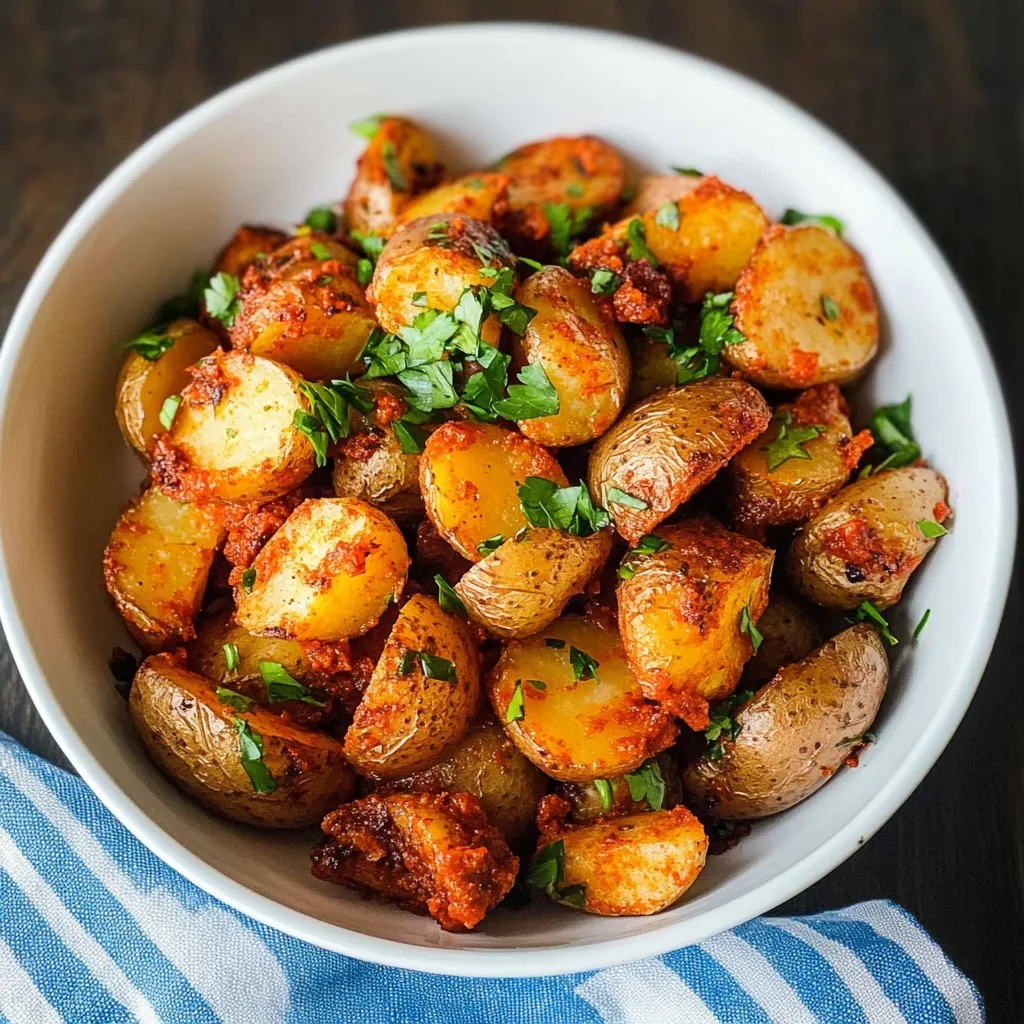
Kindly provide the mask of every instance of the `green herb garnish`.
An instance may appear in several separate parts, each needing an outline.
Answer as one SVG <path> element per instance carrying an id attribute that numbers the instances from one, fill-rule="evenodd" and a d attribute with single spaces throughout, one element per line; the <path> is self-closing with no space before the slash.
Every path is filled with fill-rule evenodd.
<path id="1" fill-rule="evenodd" d="M 303 221 L 304 225 L 316 231 L 328 234 L 334 234 L 338 225 L 338 217 L 336 211 L 329 207 L 315 207 L 309 211 Z"/>
<path id="2" fill-rule="evenodd" d="M 403 676 L 411 674 L 418 667 L 425 678 L 430 678 L 452 683 L 457 682 L 457 673 L 454 664 L 447 659 L 422 651 L 406 650 L 399 664 L 398 673 Z"/>
<path id="3" fill-rule="evenodd" d="M 252 592 L 256 580 L 257 574 L 255 568 L 248 568 L 241 573 L 241 583 L 243 591 L 247 594 Z"/>
<path id="4" fill-rule="evenodd" d="M 577 536 L 589 536 L 610 525 L 611 517 L 606 511 L 593 505 L 586 483 L 582 481 L 578 485 L 562 488 L 552 481 L 539 477 L 527 477 L 518 492 L 524 514 L 531 526 L 559 529 Z"/>
<path id="5" fill-rule="evenodd" d="M 695 168 L 689 167 L 691 168 L 673 166 L 671 169 L 676 173 L 687 176 L 703 176 L 703 172 Z"/>
<path id="6" fill-rule="evenodd" d="M 598 268 L 591 273 L 591 293 L 601 295 L 609 295 L 613 294 L 621 287 L 622 279 L 612 271 L 604 268 Z"/>
<path id="7" fill-rule="evenodd" d="M 890 646 L 895 646 L 900 641 L 890 632 L 888 621 L 871 601 L 865 600 L 859 606 L 856 612 L 856 619 L 860 622 L 869 621 L 874 624 Z"/>
<path id="8" fill-rule="evenodd" d="M 253 700 L 246 696 L 231 689 L 222 687 L 218 687 L 215 691 L 216 696 L 221 703 L 231 707 L 235 710 L 244 713 L 250 711 L 253 705 Z"/>
<path id="9" fill-rule="evenodd" d="M 822 311 L 828 321 L 833 321 L 839 318 L 841 312 L 837 303 L 828 295 L 822 294 L 820 298 L 820 303 Z"/>
<path id="10" fill-rule="evenodd" d="M 505 539 L 503 534 L 498 534 L 477 544 L 476 548 L 479 553 L 485 557 L 489 556 L 503 544 Z"/>
<path id="11" fill-rule="evenodd" d="M 401 194 L 409 190 L 406 179 L 398 159 L 394 143 L 389 140 L 384 142 L 381 151 L 385 172 L 393 189 Z"/>
<path id="12" fill-rule="evenodd" d="M 753 692 L 748 690 L 737 693 L 709 708 L 710 725 L 703 731 L 708 745 L 702 756 L 710 760 L 720 760 L 724 754 L 724 741 L 735 741 L 743 726 L 734 718 L 734 710 L 753 698 Z"/>
<path id="13" fill-rule="evenodd" d="M 494 402 L 493 408 L 500 415 L 510 420 L 519 421 L 557 415 L 560 409 L 559 396 L 540 363 L 527 363 L 518 374 L 519 384 L 508 385 L 508 398 Z"/>
<path id="14" fill-rule="evenodd" d="M 165 325 L 158 325 L 149 328 L 137 337 L 121 344 L 122 348 L 134 351 L 148 361 L 155 362 L 175 344 L 175 339 L 168 334 Z"/>
<path id="15" fill-rule="evenodd" d="M 635 217 L 628 222 L 626 230 L 626 238 L 629 244 L 629 259 L 634 261 L 646 259 L 652 268 L 659 267 L 659 262 L 647 245 L 645 228 L 642 219 Z"/>
<path id="16" fill-rule="evenodd" d="M 940 524 L 931 520 L 921 520 L 916 524 L 922 535 L 926 538 L 931 539 L 940 537 L 945 535 L 949 532 Z"/>
<path id="17" fill-rule="evenodd" d="M 267 795 L 277 790 L 277 783 L 273 778 L 263 761 L 264 747 L 261 735 L 250 727 L 246 721 L 235 716 L 234 720 L 239 738 L 240 762 L 250 780 L 253 790 L 259 795 Z"/>
<path id="18" fill-rule="evenodd" d="M 518 679 L 512 697 L 506 710 L 505 719 L 506 723 L 511 723 L 515 721 L 523 719 L 525 715 L 522 681 Z"/>
<path id="19" fill-rule="evenodd" d="M 561 257 L 567 256 L 573 245 L 573 239 L 584 232 L 594 212 L 592 207 L 586 206 L 574 211 L 565 203 L 558 204 L 546 203 L 544 207 L 544 213 L 550 227 L 551 245 Z"/>
<path id="20" fill-rule="evenodd" d="M 593 783 L 597 792 L 600 802 L 602 810 L 606 813 L 612 810 L 614 802 L 614 797 L 612 785 L 608 780 L 602 779 L 596 779 Z"/>
<path id="21" fill-rule="evenodd" d="M 680 219 L 677 204 L 672 201 L 668 201 L 659 207 L 655 215 L 655 224 L 659 226 L 667 228 L 673 231 L 678 231 L 680 227 Z"/>
<path id="22" fill-rule="evenodd" d="M 637 510 L 646 510 L 650 507 L 646 502 L 624 491 L 617 487 L 610 487 L 607 492 L 606 500 L 608 504 L 614 504 Z"/>
<path id="23" fill-rule="evenodd" d="M 372 279 L 374 270 L 374 263 L 369 257 L 363 257 L 358 260 L 356 268 L 356 274 L 359 285 L 365 289 L 370 283 Z"/>
<path id="24" fill-rule="evenodd" d="M 802 446 L 825 432 L 826 427 L 821 425 L 811 425 L 791 427 L 792 417 L 789 412 L 784 412 L 778 416 L 780 424 L 776 437 L 767 445 L 758 449 L 766 454 L 766 462 L 769 474 L 773 472 L 790 459 L 799 459 L 810 460 L 813 456 Z"/>
<path id="25" fill-rule="evenodd" d="M 287 700 L 298 700 L 319 707 L 325 706 L 323 702 L 316 699 L 311 696 L 308 689 L 300 682 L 292 677 L 280 663 L 271 661 L 259 661 L 260 673 L 266 687 L 269 703 L 275 703 Z"/>
<path id="26" fill-rule="evenodd" d="M 621 579 L 628 580 L 635 576 L 637 569 L 635 562 L 636 558 L 656 554 L 670 547 L 670 543 L 661 538 L 651 534 L 647 534 L 640 538 L 636 546 L 628 552 L 618 570 L 618 575 Z"/>
<path id="27" fill-rule="evenodd" d="M 159 421 L 166 431 L 170 431 L 172 425 L 182 401 L 181 395 L 175 394 L 167 397 L 162 404 L 159 416 Z"/>
<path id="28" fill-rule="evenodd" d="M 600 662 L 588 654 L 571 645 L 569 649 L 569 659 L 573 672 L 573 678 L 578 681 L 590 679 L 601 682 L 597 672 Z"/>
<path id="29" fill-rule="evenodd" d="M 740 632 L 749 636 L 753 649 L 753 654 L 756 656 L 764 639 L 751 616 L 749 603 L 742 609 L 740 617 L 739 626 Z"/>
<path id="30" fill-rule="evenodd" d="M 844 229 L 844 225 L 842 221 L 831 215 L 822 215 L 808 214 L 792 208 L 787 208 L 780 220 L 782 224 L 791 226 L 802 223 L 809 223 L 831 228 L 837 235 L 841 235 Z"/>
<path id="31" fill-rule="evenodd" d="M 930 608 L 925 610 L 924 614 L 916 626 L 912 636 L 912 642 L 916 643 L 927 623 L 930 617 L 931 611 Z"/>
<path id="32" fill-rule="evenodd" d="M 350 131 L 359 136 L 369 141 L 375 137 L 381 126 L 381 122 L 389 116 L 385 114 L 375 114 L 365 119 L 353 122 L 349 126 Z"/>
<path id="33" fill-rule="evenodd" d="M 465 604 L 453 588 L 447 582 L 441 574 L 435 574 L 434 580 L 438 590 L 438 599 L 439 605 L 444 612 L 455 614 L 464 618 L 468 618 L 468 613 Z"/>
<path id="34" fill-rule="evenodd" d="M 240 285 L 239 279 L 234 275 L 222 271 L 211 277 L 203 293 L 207 314 L 218 320 L 227 328 L 231 328 L 240 310 L 240 300 L 238 296 Z"/>
<path id="35" fill-rule="evenodd" d="M 237 645 L 233 643 L 225 643 L 222 647 L 225 663 L 226 672 L 232 673 L 236 672 L 240 665 L 240 653 Z"/>
<path id="36" fill-rule="evenodd" d="M 638 802 L 645 799 L 652 810 L 661 810 L 663 806 L 666 787 L 659 765 L 655 759 L 650 759 L 634 772 L 626 774 L 625 780 L 629 788 L 631 799 Z"/>
<path id="37" fill-rule="evenodd" d="M 558 884 L 564 879 L 564 840 L 557 840 L 538 851 L 531 861 L 527 876 L 527 882 L 545 891 L 552 900 L 581 909 L 585 903 L 585 886 L 581 884 L 570 885 L 559 888 Z"/>

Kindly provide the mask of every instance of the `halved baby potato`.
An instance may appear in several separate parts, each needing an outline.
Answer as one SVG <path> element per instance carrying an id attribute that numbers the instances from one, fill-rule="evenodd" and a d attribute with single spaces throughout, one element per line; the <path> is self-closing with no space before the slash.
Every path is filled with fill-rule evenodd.
<path id="1" fill-rule="evenodd" d="M 242 225 L 235 233 L 218 256 L 213 267 L 213 273 L 227 273 L 240 278 L 248 267 L 259 257 L 266 257 L 287 242 L 288 236 L 283 232 L 269 227 Z"/>
<path id="2" fill-rule="evenodd" d="M 254 559 L 249 570 L 255 578 L 242 580 L 235 590 L 236 622 L 250 633 L 301 640 L 339 640 L 363 634 L 376 623 L 388 605 L 401 594 L 410 562 L 403 534 L 384 513 L 352 497 L 307 499 L 297 507 Z"/>
<path id="3" fill-rule="evenodd" d="M 396 231 L 415 219 L 442 214 L 453 214 L 492 224 L 500 221 L 507 207 L 508 179 L 506 175 L 486 172 L 477 172 L 440 185 L 410 201 L 401 211 L 389 231 Z"/>
<path id="4" fill-rule="evenodd" d="M 757 628 L 763 637 L 758 650 L 746 663 L 738 690 L 759 687 L 771 680 L 781 668 L 804 658 L 822 643 L 822 630 L 812 607 L 782 591 L 773 590 L 770 594 L 767 606 L 757 621 Z"/>

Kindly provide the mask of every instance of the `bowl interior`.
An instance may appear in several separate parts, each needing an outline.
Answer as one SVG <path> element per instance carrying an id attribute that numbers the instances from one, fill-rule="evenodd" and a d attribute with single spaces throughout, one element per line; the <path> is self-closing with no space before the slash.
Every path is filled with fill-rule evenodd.
<path id="1" fill-rule="evenodd" d="M 691 942 L 771 907 L 821 876 L 879 827 L 934 761 L 969 702 L 998 624 L 1012 553 L 1014 490 L 1005 416 L 986 350 L 962 295 L 929 240 L 889 188 L 839 140 L 777 97 L 713 65 L 638 41 L 583 31 L 519 25 L 455 28 L 398 34 L 325 51 L 243 84 L 172 125 L 107 179 L 53 246 L 16 315 L 2 355 L 6 397 L 0 434 L 0 533 L 5 569 L 4 622 L 26 681 L 59 743 L 110 808 L 155 851 L 206 889 L 270 924 L 355 956 L 454 973 L 515 974 L 590 968 Z M 127 636 L 101 590 L 100 561 L 109 530 L 144 474 L 119 438 L 111 402 L 119 358 L 114 345 L 144 324 L 159 300 L 178 290 L 242 222 L 290 225 L 314 205 L 345 193 L 361 143 L 345 126 L 378 109 L 408 114 L 437 134 L 454 168 L 481 167 L 519 143 L 554 134 L 598 133 L 618 146 L 638 168 L 664 171 L 673 164 L 701 167 L 753 193 L 771 214 L 790 206 L 842 216 L 850 240 L 866 257 L 885 315 L 885 349 L 857 394 L 862 405 L 914 395 L 914 422 L 926 455 L 949 479 L 957 525 L 916 576 L 894 627 L 903 638 L 929 606 L 932 618 L 919 646 L 901 643 L 874 745 L 856 770 L 843 770 L 816 797 L 763 824 L 728 854 L 713 859 L 683 903 L 654 919 L 601 919 L 542 905 L 527 913 L 497 911 L 472 935 L 445 935 L 431 921 L 360 899 L 312 879 L 308 869 L 309 836 L 262 834 L 215 819 L 181 796 L 147 761 L 109 676 L 106 657 Z M 642 75 L 616 74 L 616 89 L 593 90 L 617 68 L 642 67 Z"/>

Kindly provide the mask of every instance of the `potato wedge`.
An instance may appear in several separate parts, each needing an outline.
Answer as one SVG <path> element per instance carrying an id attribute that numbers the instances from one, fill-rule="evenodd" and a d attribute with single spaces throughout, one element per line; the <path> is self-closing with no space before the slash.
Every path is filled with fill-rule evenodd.
<path id="1" fill-rule="evenodd" d="M 130 715 L 150 756 L 166 775 L 203 805 L 232 820 L 269 828 L 300 828 L 313 824 L 352 795 L 356 776 L 344 758 L 341 742 L 323 733 L 296 727 L 272 712 L 254 705 L 245 712 L 219 700 L 214 682 L 187 670 L 169 654 L 158 654 L 145 659 L 133 682 L 129 700 Z"/>
<path id="2" fill-rule="evenodd" d="M 765 609 L 756 622 L 763 639 L 758 650 L 745 665 L 738 689 L 757 688 L 771 680 L 782 667 L 799 661 L 820 645 L 823 639 L 820 625 L 811 607 L 781 591 L 772 591 Z"/>
<path id="3" fill-rule="evenodd" d="M 283 232 L 269 227 L 244 225 L 238 229 L 218 256 L 213 267 L 213 274 L 223 272 L 241 278 L 245 270 L 260 256 L 267 256 L 286 242 L 289 237 Z"/>
<path id="4" fill-rule="evenodd" d="M 737 282 L 732 307 L 736 327 L 747 337 L 744 343 L 726 346 L 722 356 L 753 382 L 763 387 L 796 389 L 827 382 L 846 383 L 856 378 L 876 354 L 879 338 L 879 316 L 870 280 L 861 255 L 828 228 L 812 225 L 786 226 L 774 225 L 765 232 Z"/>
<path id="5" fill-rule="evenodd" d="M 558 463 L 544 448 L 515 431 L 484 423 L 452 421 L 444 424 L 431 435 L 420 458 L 420 484 L 428 515 L 437 530 L 458 552 L 471 561 L 478 562 L 486 555 L 477 548 L 483 542 L 499 536 L 507 540 L 529 524 L 522 510 L 518 490 L 529 476 L 542 477 L 567 487 L 568 482 Z"/>
<path id="6" fill-rule="evenodd" d="M 408 223 L 421 217 L 433 217 L 439 214 L 452 214 L 491 224 L 498 222 L 503 216 L 507 207 L 508 179 L 506 175 L 486 172 L 477 172 L 437 186 L 412 200 L 402 209 L 388 233 L 399 230 Z"/>
<path id="7" fill-rule="evenodd" d="M 240 502 L 266 502 L 298 487 L 315 469 L 315 452 L 308 439 L 292 425 L 296 409 L 308 410 L 308 403 L 299 390 L 300 377 L 288 367 L 248 353 L 216 351 L 193 368 L 191 381 L 181 393 L 181 401 L 168 432 L 158 436 L 151 469 L 155 483 L 170 497 L 180 501 L 211 499 Z"/>
<path id="8" fill-rule="evenodd" d="M 345 738 L 345 754 L 362 774 L 375 778 L 396 778 L 433 767 L 444 758 L 461 739 L 480 708 L 480 674 L 476 645 L 465 621 L 441 611 L 436 599 L 416 594 L 403 605 Z"/>
<path id="9" fill-rule="evenodd" d="M 928 521 L 941 524 L 949 515 L 947 485 L 941 474 L 920 465 L 881 472 L 846 486 L 797 532 L 790 547 L 787 563 L 789 579 L 798 590 L 820 606 L 838 610 L 850 610 L 869 600 L 880 610 L 898 602 L 908 578 L 935 544 L 935 538 L 926 536 L 918 523 Z"/>
<path id="10" fill-rule="evenodd" d="M 404 585 L 410 561 L 402 532 L 386 515 L 361 500 L 349 498 L 309 499 L 300 504 L 254 559 L 249 571 L 255 574 L 247 590 L 245 579 L 235 589 L 237 623 L 252 634 L 303 640 L 339 640 L 363 634 L 375 624 L 389 604 L 398 597 Z"/>
<path id="11" fill-rule="evenodd" d="M 673 743 L 678 731 L 669 714 L 646 701 L 626 659 L 618 633 L 601 627 L 583 616 L 563 616 L 536 635 L 509 642 L 486 682 L 492 706 L 519 751 L 550 776 L 566 781 L 587 781 L 624 775 Z M 582 667 L 581 653 L 597 661 L 597 679 Z"/>
<path id="12" fill-rule="evenodd" d="M 759 392 L 745 382 L 731 378 L 713 377 L 671 390 L 656 392 L 627 410 L 617 423 L 596 441 L 589 458 L 588 483 L 595 502 L 610 510 L 617 531 L 633 545 L 709 482 L 730 459 L 768 426 L 771 410 Z M 643 509 L 619 502 L 623 496 L 643 503 Z"/>
<path id="13" fill-rule="evenodd" d="M 864 624 L 851 627 L 831 639 L 803 660 L 785 667 L 732 716 L 741 728 L 735 740 L 723 739 L 720 759 L 700 758 L 683 773 L 685 786 L 716 817 L 725 821 L 761 818 L 784 810 L 809 796 L 829 779 L 872 723 L 888 684 L 889 668 L 883 642 L 873 627 Z"/>
<path id="14" fill-rule="evenodd" d="M 130 505 L 117 521 L 104 554 L 104 578 L 106 587 L 131 634 L 143 649 L 151 651 L 190 639 L 194 634 L 194 620 L 200 609 L 214 555 L 224 540 L 226 529 L 220 509 L 176 502 L 151 486 L 141 497 Z"/>
<path id="15" fill-rule="evenodd" d="M 732 693 L 753 650 L 748 622 L 756 623 L 767 604 L 774 552 L 753 540 L 728 531 L 707 517 L 660 527 L 653 536 L 670 545 L 653 554 L 628 556 L 633 576 L 620 582 L 617 590 L 619 626 L 628 660 L 647 697 L 659 701 L 697 732 L 708 726 L 708 704 Z"/>

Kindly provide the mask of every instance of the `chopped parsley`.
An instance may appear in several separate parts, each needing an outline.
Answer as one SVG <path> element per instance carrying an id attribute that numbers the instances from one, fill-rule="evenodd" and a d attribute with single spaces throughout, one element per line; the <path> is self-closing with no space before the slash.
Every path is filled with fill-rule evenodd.
<path id="1" fill-rule="evenodd" d="M 358 260 L 356 268 L 356 274 L 359 285 L 365 289 L 370 283 L 372 279 L 374 270 L 374 263 L 369 257 L 363 257 Z"/>
<path id="2" fill-rule="evenodd" d="M 257 574 L 255 568 L 248 568 L 241 573 L 241 585 L 243 590 L 247 595 L 252 592 L 256 580 Z"/>
<path id="3" fill-rule="evenodd" d="M 506 723 L 510 723 L 525 718 L 524 697 L 522 681 L 518 680 L 515 686 L 514 692 L 506 710 L 505 719 Z"/>
<path id="4" fill-rule="evenodd" d="M 875 446 L 870 450 L 869 459 L 874 463 L 872 472 L 902 467 L 911 464 L 921 456 L 921 448 L 915 439 L 911 424 L 911 397 L 909 394 L 902 403 L 884 406 L 875 411 L 870 422 L 870 430 L 875 440 Z"/>
<path id="5" fill-rule="evenodd" d="M 148 361 L 154 362 L 161 358 L 175 343 L 176 339 L 167 334 L 166 325 L 157 325 L 149 328 L 135 338 L 121 344 L 122 348 L 132 350 Z"/>
<path id="6" fill-rule="evenodd" d="M 454 664 L 446 659 L 426 652 L 411 650 L 405 652 L 398 666 L 398 674 L 404 676 L 409 675 L 418 667 L 425 678 L 430 678 L 452 683 L 457 682 L 457 673 Z"/>
<path id="7" fill-rule="evenodd" d="M 585 482 L 569 487 L 560 487 L 554 482 L 541 477 L 528 477 L 518 491 L 524 514 L 531 526 L 559 529 L 574 535 L 584 537 L 589 536 L 610 525 L 611 517 L 606 511 L 594 506 Z"/>
<path id="8" fill-rule="evenodd" d="M 609 781 L 605 779 L 596 779 L 593 783 L 597 792 L 602 811 L 606 813 L 612 811 L 614 800 L 613 787 Z"/>
<path id="9" fill-rule="evenodd" d="M 635 558 L 656 554 L 670 547 L 670 543 L 652 534 L 647 534 L 640 538 L 636 546 L 628 552 L 618 570 L 618 575 L 621 579 L 628 580 L 635 576 L 637 569 L 635 562 Z"/>
<path id="10" fill-rule="evenodd" d="M 667 201 L 657 209 L 655 216 L 655 224 L 673 231 L 678 231 L 680 227 L 680 218 L 677 205 L 672 201 Z"/>
<path id="11" fill-rule="evenodd" d="M 207 314 L 218 320 L 227 328 L 231 328 L 240 310 L 240 302 L 238 295 L 240 284 L 239 279 L 234 275 L 223 272 L 219 272 L 209 279 L 209 283 L 203 292 Z"/>
<path id="12" fill-rule="evenodd" d="M 308 438 L 314 449 L 317 467 L 326 466 L 328 444 L 349 436 L 351 430 L 350 407 L 364 414 L 370 414 L 374 408 L 374 399 L 360 389 L 347 377 L 343 380 L 333 380 L 327 385 L 302 380 L 298 388 L 310 404 L 310 412 L 298 408 L 294 413 L 293 426 Z"/>
<path id="13" fill-rule="evenodd" d="M 263 761 L 264 748 L 262 737 L 244 720 L 236 716 L 234 720 L 239 739 L 240 762 L 250 780 L 253 790 L 259 795 L 267 795 L 277 790 L 277 783 L 272 776 Z"/>
<path id="14" fill-rule="evenodd" d="M 532 259 L 522 256 L 517 256 L 516 258 L 517 262 L 523 264 L 534 271 L 539 271 L 544 268 L 544 264 Z"/>
<path id="15" fill-rule="evenodd" d="M 240 665 L 240 653 L 237 645 L 233 643 L 227 643 L 222 646 L 226 671 L 230 673 L 235 673 L 238 669 Z"/>
<path id="16" fill-rule="evenodd" d="M 292 677 L 280 663 L 271 661 L 259 661 L 259 667 L 261 676 L 266 687 L 269 703 L 275 703 L 288 700 L 298 700 L 319 707 L 324 707 L 324 703 L 312 697 L 306 687 L 300 682 Z"/>
<path id="17" fill-rule="evenodd" d="M 573 245 L 573 240 L 584 232 L 593 215 L 594 211 L 592 207 L 586 206 L 574 211 L 565 203 L 555 204 L 545 202 L 544 213 L 550 228 L 550 237 L 552 246 L 561 257 L 567 256 Z"/>
<path id="18" fill-rule="evenodd" d="M 318 260 L 323 261 L 330 260 L 332 257 L 330 250 L 320 242 L 315 241 L 310 244 L 310 253 Z"/>
<path id="19" fill-rule="evenodd" d="M 508 385 L 508 397 L 494 402 L 493 407 L 498 414 L 510 420 L 517 421 L 557 415 L 560 409 L 559 396 L 540 363 L 527 363 L 517 375 L 520 383 Z"/>
<path id="20" fill-rule="evenodd" d="M 571 645 L 569 649 L 569 658 L 574 680 L 578 681 L 592 679 L 597 682 L 601 682 L 597 672 L 600 662 L 588 654 Z"/>
<path id="21" fill-rule="evenodd" d="M 165 300 L 158 309 L 155 318 L 155 324 L 162 325 L 181 318 L 196 319 L 199 315 L 204 289 L 209 282 L 209 272 L 204 270 L 195 270 L 191 276 L 185 292 Z"/>
<path id="22" fill-rule="evenodd" d="M 916 626 L 912 636 L 912 642 L 916 643 L 918 639 L 925 627 L 930 617 L 931 610 L 930 608 L 925 610 L 924 614 Z"/>
<path id="23" fill-rule="evenodd" d="M 703 731 L 708 745 L 702 756 L 709 760 L 719 760 L 724 756 L 724 741 L 735 741 L 742 729 L 742 725 L 734 717 L 734 710 L 753 698 L 753 692 L 748 690 L 737 693 L 713 706 L 709 710 L 710 725 Z"/>
<path id="24" fill-rule="evenodd" d="M 385 114 L 374 114 L 367 118 L 353 122 L 348 126 L 351 132 L 369 141 L 375 137 L 380 128 L 382 121 L 389 116 Z"/>
<path id="25" fill-rule="evenodd" d="M 610 295 L 615 293 L 622 284 L 622 279 L 612 271 L 605 268 L 597 268 L 591 274 L 591 293 L 601 295 Z"/>
<path id="26" fill-rule="evenodd" d="M 644 334 L 656 341 L 664 343 L 668 346 L 669 356 L 678 364 L 677 383 L 681 385 L 705 378 L 717 372 L 720 364 L 720 355 L 724 347 L 746 341 L 745 336 L 733 326 L 734 318 L 728 311 L 729 304 L 733 296 L 732 292 L 716 293 L 708 292 L 705 296 L 700 313 L 700 325 L 697 344 L 687 344 L 678 338 L 684 328 L 676 321 L 669 328 L 655 327 L 644 327 Z"/>
<path id="27" fill-rule="evenodd" d="M 679 167 L 673 166 L 671 169 L 676 173 L 681 175 L 698 177 L 696 176 L 703 176 L 703 172 L 695 168 Z"/>
<path id="28" fill-rule="evenodd" d="M 780 426 L 776 437 L 767 445 L 758 449 L 765 453 L 768 472 L 772 473 L 790 459 L 812 460 L 811 454 L 802 446 L 825 432 L 826 427 L 822 425 L 811 425 L 792 427 L 792 416 L 787 410 L 778 416 Z"/>
<path id="29" fill-rule="evenodd" d="M 394 143 L 389 140 L 384 142 L 381 152 L 385 172 L 392 187 L 397 192 L 403 193 L 408 191 L 408 185 L 403 171 L 398 159 Z"/>
<path id="30" fill-rule="evenodd" d="M 650 759 L 634 772 L 628 773 L 625 777 L 632 800 L 639 802 L 645 799 L 652 810 L 661 810 L 664 803 L 666 785 L 658 763 L 655 759 Z"/>
<path id="31" fill-rule="evenodd" d="M 919 530 L 924 537 L 930 539 L 937 538 L 945 535 L 949 532 L 940 524 L 931 520 L 921 520 L 916 523 Z"/>
<path id="32" fill-rule="evenodd" d="M 427 296 L 425 291 L 415 291 L 411 299 L 411 304 L 420 307 L 427 307 Z"/>
<path id="33" fill-rule="evenodd" d="M 647 245 L 645 228 L 642 219 L 638 217 L 634 217 L 628 222 L 626 230 L 626 238 L 629 244 L 629 259 L 634 261 L 646 259 L 653 269 L 659 267 L 659 262 Z"/>
<path id="34" fill-rule="evenodd" d="M 739 627 L 741 634 L 745 634 L 749 636 L 753 649 L 753 654 L 756 656 L 763 641 L 763 636 L 757 627 L 750 613 L 750 607 L 749 604 L 742 609 L 739 622 Z"/>
<path id="35" fill-rule="evenodd" d="M 856 612 L 856 621 L 861 622 L 868 621 L 875 625 L 881 634 L 890 646 L 896 646 L 899 641 L 890 631 L 888 621 L 871 601 L 865 600 L 859 606 Z"/>
<path id="36" fill-rule="evenodd" d="M 866 731 L 862 734 L 844 738 L 835 746 L 840 747 L 856 745 L 864 745 L 877 742 L 877 737 L 872 731 Z"/>
<path id="37" fill-rule="evenodd" d="M 411 410 L 392 423 L 392 429 L 403 453 L 408 454 L 419 454 L 423 452 L 428 432 L 423 428 L 422 423 L 426 422 L 431 418 L 417 410 Z"/>
<path id="38" fill-rule="evenodd" d="M 617 487 L 609 487 L 607 494 L 607 504 L 614 504 L 637 510 L 646 510 L 650 507 L 646 502 L 624 491 Z"/>
<path id="39" fill-rule="evenodd" d="M 547 687 L 546 683 L 543 680 L 527 679 L 526 683 L 534 689 L 540 691 L 546 691 Z"/>
<path id="40" fill-rule="evenodd" d="M 787 208 L 780 220 L 782 224 L 791 226 L 802 223 L 808 223 L 829 228 L 834 231 L 837 235 L 841 235 L 844 229 L 844 225 L 842 221 L 834 216 L 825 214 L 818 215 L 810 214 L 791 208 Z"/>
<path id="41" fill-rule="evenodd" d="M 248 697 L 234 690 L 222 687 L 218 687 L 215 691 L 216 696 L 221 703 L 226 705 L 241 713 L 245 713 L 251 710 L 254 702 Z"/>
<path id="42" fill-rule="evenodd" d="M 324 206 L 311 209 L 304 219 L 303 224 L 312 230 L 328 234 L 334 234 L 338 226 L 338 215 L 332 208 Z"/>
<path id="43" fill-rule="evenodd" d="M 832 298 L 823 293 L 820 298 L 820 303 L 823 314 L 828 321 L 834 321 L 839 318 L 841 312 L 839 306 Z"/>
<path id="44" fill-rule="evenodd" d="M 172 425 L 182 401 L 181 395 L 174 394 L 167 397 L 162 404 L 159 416 L 159 421 L 166 431 L 170 431 Z"/>
<path id="45" fill-rule="evenodd" d="M 584 907 L 586 890 L 583 884 L 576 884 L 559 887 L 564 878 L 564 840 L 557 840 L 538 851 L 531 860 L 527 875 L 527 883 L 544 890 L 553 901 L 579 908 Z"/>
<path id="46" fill-rule="evenodd" d="M 434 580 L 438 590 L 438 599 L 439 605 L 444 612 L 458 615 L 464 618 L 468 618 L 468 613 L 465 604 L 456 592 L 448 583 L 441 574 L 435 574 Z"/>
<path id="47" fill-rule="evenodd" d="M 365 233 L 355 230 L 350 232 L 352 239 L 358 243 L 367 257 L 374 261 L 379 257 L 385 244 L 385 240 L 379 236 L 373 233 Z"/>
<path id="48" fill-rule="evenodd" d="M 498 534 L 477 544 L 476 548 L 479 553 L 485 557 L 489 556 L 503 544 L 505 539 L 503 534 Z"/>
<path id="49" fill-rule="evenodd" d="M 585 189 L 581 184 L 574 182 L 566 186 L 565 193 L 568 197 L 579 198 L 585 194 Z"/>

